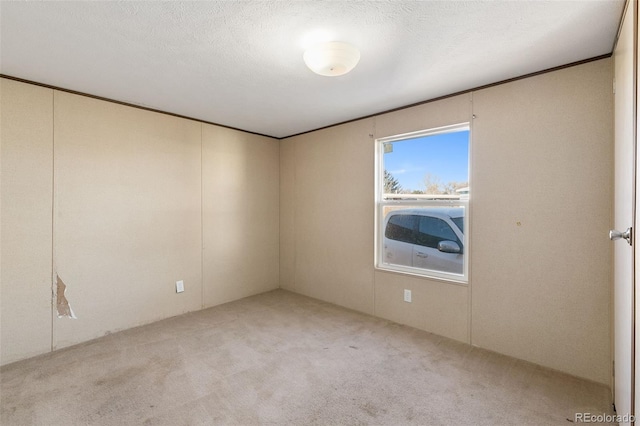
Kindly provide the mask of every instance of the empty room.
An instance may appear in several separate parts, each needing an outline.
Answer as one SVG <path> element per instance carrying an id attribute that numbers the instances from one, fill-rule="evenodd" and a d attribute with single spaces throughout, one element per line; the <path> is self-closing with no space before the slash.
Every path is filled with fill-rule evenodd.
<path id="1" fill-rule="evenodd" d="M 638 196 L 638 0 L 404 1 L 110 1 L 90 2 L 0 1 L 0 425 L 562 425 L 580 423 L 634 425 L 640 404 L 640 292 L 636 283 Z"/>

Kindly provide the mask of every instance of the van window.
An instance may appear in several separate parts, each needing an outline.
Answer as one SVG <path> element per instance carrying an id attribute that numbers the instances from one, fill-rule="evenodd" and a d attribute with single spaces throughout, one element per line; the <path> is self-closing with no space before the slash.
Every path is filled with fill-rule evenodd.
<path id="1" fill-rule="evenodd" d="M 456 218 L 452 218 L 452 220 L 456 226 L 460 229 L 460 231 L 464 233 L 464 218 L 462 217 L 458 217 Z"/>
<path id="2" fill-rule="evenodd" d="M 457 236 L 451 228 L 445 221 L 434 217 L 422 216 L 420 219 L 417 237 L 417 244 L 428 247 L 436 248 L 441 241 L 452 241 L 457 242 L 458 240 Z"/>
<path id="3" fill-rule="evenodd" d="M 417 217 L 413 215 L 393 215 L 389 220 L 385 232 L 385 237 L 398 241 L 411 243 L 415 243 L 414 232 Z"/>

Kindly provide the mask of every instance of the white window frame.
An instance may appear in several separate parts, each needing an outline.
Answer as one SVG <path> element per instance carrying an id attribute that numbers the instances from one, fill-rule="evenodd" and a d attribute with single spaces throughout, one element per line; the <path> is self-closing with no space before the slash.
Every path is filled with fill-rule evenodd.
<path id="1" fill-rule="evenodd" d="M 470 212 L 469 207 L 469 198 L 450 200 L 417 199 L 415 194 L 394 194 L 394 200 L 384 199 L 384 144 L 433 135 L 463 131 L 469 131 L 469 154 L 471 150 L 471 127 L 469 122 L 445 126 L 380 138 L 375 140 L 375 236 L 375 268 L 382 271 L 389 271 L 421 277 L 435 279 L 463 285 L 468 285 L 469 257 Z M 385 206 L 405 206 L 409 208 L 432 207 L 461 207 L 465 208 L 464 223 L 464 248 L 463 253 L 464 259 L 463 274 L 458 274 L 399 265 L 385 263 L 383 258 L 384 230 L 384 210 Z M 470 154 L 468 167 L 470 170 Z M 469 169 L 469 185 L 471 185 Z"/>

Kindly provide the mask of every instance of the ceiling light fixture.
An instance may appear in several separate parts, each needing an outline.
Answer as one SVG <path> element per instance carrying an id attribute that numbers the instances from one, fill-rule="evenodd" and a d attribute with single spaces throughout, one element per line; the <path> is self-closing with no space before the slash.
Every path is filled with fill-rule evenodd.
<path id="1" fill-rule="evenodd" d="M 360 52 L 353 46 L 347 43 L 334 41 L 315 45 L 304 52 L 303 58 L 307 66 L 314 72 L 320 75 L 327 76 L 338 76 L 346 74 L 356 66 L 360 59 Z"/>

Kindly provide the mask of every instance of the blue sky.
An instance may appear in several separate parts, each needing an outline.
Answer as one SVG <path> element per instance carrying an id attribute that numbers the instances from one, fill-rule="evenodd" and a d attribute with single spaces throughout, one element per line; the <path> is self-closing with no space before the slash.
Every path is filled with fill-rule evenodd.
<path id="1" fill-rule="evenodd" d="M 450 181 L 468 181 L 469 130 L 455 132 L 434 135 L 401 141 L 393 142 L 393 152 L 384 154 L 384 168 L 392 174 L 399 182 L 404 190 L 424 190 L 424 178 L 427 173 L 439 177 L 441 183 L 446 183 Z"/>

